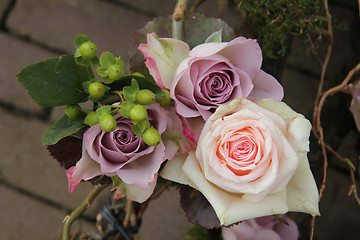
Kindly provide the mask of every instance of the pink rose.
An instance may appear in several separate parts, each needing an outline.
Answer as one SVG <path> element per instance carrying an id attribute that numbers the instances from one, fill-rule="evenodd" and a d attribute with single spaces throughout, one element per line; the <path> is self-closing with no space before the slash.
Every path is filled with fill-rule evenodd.
<path id="1" fill-rule="evenodd" d="M 284 103 L 271 99 L 265 99 L 256 103 L 240 97 L 229 104 L 219 106 L 213 115 L 207 120 L 201 133 L 196 151 L 191 151 L 187 157 L 181 156 L 168 162 L 161 174 L 164 178 L 180 183 L 187 184 L 200 191 L 207 199 L 214 209 L 221 223 L 227 225 L 248 219 L 275 214 L 282 214 L 288 211 L 299 211 L 318 215 L 318 192 L 308 163 L 307 154 L 309 150 L 309 138 L 311 127 L 310 122 L 301 115 L 295 112 Z"/>
<path id="2" fill-rule="evenodd" d="M 236 225 L 229 228 L 222 228 L 222 236 L 224 240 L 264 240 L 262 239 L 271 240 L 297 240 L 299 236 L 298 229 L 296 223 L 285 215 L 280 217 L 287 222 L 286 224 L 281 222 L 270 216 L 246 220 Z"/>
<path id="3" fill-rule="evenodd" d="M 157 129 L 161 135 L 167 130 L 170 137 L 166 138 L 162 137 L 161 143 L 156 146 L 150 146 L 145 144 L 141 137 L 137 138 L 131 129 L 132 124 L 130 120 L 117 115 L 114 117 L 117 121 L 117 128 L 112 132 L 106 132 L 102 130 L 98 124 L 91 127 L 84 133 L 83 148 L 83 156 L 74 167 L 67 170 L 70 191 L 74 190 L 81 180 L 88 180 L 98 175 L 103 175 L 112 176 L 117 175 L 122 181 L 123 194 L 117 192 L 117 194 L 124 195 L 125 193 L 134 199 L 140 202 L 145 201 L 152 193 L 156 183 L 157 174 L 161 164 L 167 159 L 172 159 L 179 149 L 179 146 L 171 140 L 171 132 L 179 126 L 172 126 L 175 124 L 181 125 L 180 121 L 174 113 L 171 121 L 166 112 L 159 104 L 155 103 L 147 106 L 149 120 L 153 127 Z"/>
<path id="4" fill-rule="evenodd" d="M 278 100 L 283 99 L 283 88 L 275 78 L 260 69 L 262 62 L 262 55 L 261 50 L 256 40 L 239 37 L 228 42 L 205 43 L 197 46 L 190 51 L 188 45 L 180 40 L 172 39 L 158 39 L 154 33 L 148 35 L 148 44 L 140 44 L 139 48 L 147 59 L 146 64 L 150 72 L 159 86 L 170 89 L 170 95 L 175 101 L 177 113 L 185 118 L 200 117 L 207 120 L 219 105 L 226 104 L 239 97 L 248 97 L 254 100 L 258 101 L 265 98 L 272 98 Z"/>

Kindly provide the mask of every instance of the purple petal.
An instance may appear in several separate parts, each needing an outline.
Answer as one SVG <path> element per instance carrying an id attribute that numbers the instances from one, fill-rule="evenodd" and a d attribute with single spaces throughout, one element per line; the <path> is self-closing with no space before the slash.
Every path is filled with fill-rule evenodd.
<path id="1" fill-rule="evenodd" d="M 257 75 L 260 69 L 262 62 L 262 54 L 261 49 L 256 40 L 251 39 L 247 39 L 243 37 L 238 37 L 229 42 L 218 54 L 222 55 L 230 60 L 232 64 L 246 72 L 250 77 L 252 79 Z"/>
<path id="2" fill-rule="evenodd" d="M 259 101 L 266 98 L 271 98 L 275 100 L 281 101 L 284 95 L 283 87 L 282 86 L 274 77 L 269 74 L 268 74 L 261 70 L 253 81 L 254 87 L 250 94 L 249 93 L 249 97 L 251 97 L 256 100 L 254 101 Z"/>

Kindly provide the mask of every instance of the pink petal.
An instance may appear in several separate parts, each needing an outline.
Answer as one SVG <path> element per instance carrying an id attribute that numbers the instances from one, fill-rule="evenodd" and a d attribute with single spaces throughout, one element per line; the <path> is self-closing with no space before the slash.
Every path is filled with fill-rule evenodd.
<path id="1" fill-rule="evenodd" d="M 255 101 L 259 101 L 266 98 L 271 98 L 275 100 L 281 101 L 284 95 L 283 87 L 282 86 L 274 77 L 269 74 L 265 73 L 264 71 L 260 70 L 260 71 L 253 80 L 254 87 L 250 94 L 249 93 L 249 97 L 253 98 Z"/>
<path id="2" fill-rule="evenodd" d="M 238 37 L 229 42 L 218 54 L 222 55 L 230 60 L 232 64 L 246 72 L 250 77 L 252 79 L 257 75 L 260 69 L 262 62 L 262 54 L 261 49 L 256 40 L 251 39 L 247 39 L 243 37 Z"/>
<path id="3" fill-rule="evenodd" d="M 170 38 L 158 38 L 155 33 L 147 34 L 147 44 L 140 44 L 138 48 L 144 55 L 146 59 L 145 63 L 151 74 L 158 85 L 162 88 L 170 88 L 172 82 L 177 68 L 183 59 L 187 58 L 190 51 L 189 47 L 186 43 L 176 39 Z"/>
<path id="4" fill-rule="evenodd" d="M 142 188 L 146 188 L 149 187 L 149 183 L 153 180 L 159 169 L 162 163 L 165 159 L 164 160 L 165 151 L 165 147 L 161 141 L 160 144 L 154 148 L 153 152 L 147 155 L 143 156 L 128 164 L 115 172 L 121 179 L 123 181 L 128 184 L 134 184 Z"/>
<path id="5" fill-rule="evenodd" d="M 66 174 L 68 178 L 69 186 L 68 188 L 69 192 L 73 192 L 73 191 L 77 186 L 80 182 L 82 180 L 88 180 L 93 178 L 96 176 L 101 175 L 103 174 L 100 169 L 100 165 L 90 158 L 89 154 L 87 152 L 83 146 L 83 150 L 82 157 L 76 164 L 77 165 L 70 168 L 66 171 Z"/>
<path id="6" fill-rule="evenodd" d="M 199 45 L 195 47 L 190 51 L 189 56 L 194 57 L 207 57 L 217 53 L 223 49 L 228 43 L 226 42 L 213 42 L 209 43 L 206 43 Z"/>

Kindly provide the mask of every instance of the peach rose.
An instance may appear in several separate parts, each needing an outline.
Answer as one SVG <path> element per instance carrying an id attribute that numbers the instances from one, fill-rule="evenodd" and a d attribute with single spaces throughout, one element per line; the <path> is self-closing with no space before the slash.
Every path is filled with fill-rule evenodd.
<path id="1" fill-rule="evenodd" d="M 168 162 L 160 175 L 173 181 L 189 185 L 198 190 L 204 195 L 213 207 L 221 223 L 227 225 L 244 220 L 268 215 L 281 214 L 291 211 L 305 212 L 314 215 L 318 215 L 318 191 L 308 164 L 307 153 L 309 149 L 309 136 L 311 128 L 310 122 L 301 115 L 295 112 L 284 103 L 271 99 L 265 99 L 256 103 L 240 97 L 229 104 L 220 106 L 211 117 L 207 120 L 200 136 L 196 151 L 190 152 L 187 157 L 179 157 Z"/>

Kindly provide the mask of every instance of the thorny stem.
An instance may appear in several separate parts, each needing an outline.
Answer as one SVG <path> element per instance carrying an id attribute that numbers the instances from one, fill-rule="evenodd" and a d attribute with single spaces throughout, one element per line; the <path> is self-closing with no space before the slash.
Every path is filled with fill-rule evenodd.
<path id="1" fill-rule="evenodd" d="M 95 186 L 82 203 L 69 215 L 65 217 L 64 222 L 62 234 L 62 240 L 69 240 L 70 238 L 70 229 L 72 224 L 85 210 L 91 206 L 91 204 L 98 194 L 109 185 L 105 184 L 103 185 L 99 185 Z"/>
<path id="2" fill-rule="evenodd" d="M 172 37 L 176 39 L 182 40 L 183 36 L 183 23 L 184 13 L 187 7 L 188 0 L 178 0 L 174 10 L 172 24 Z"/>

